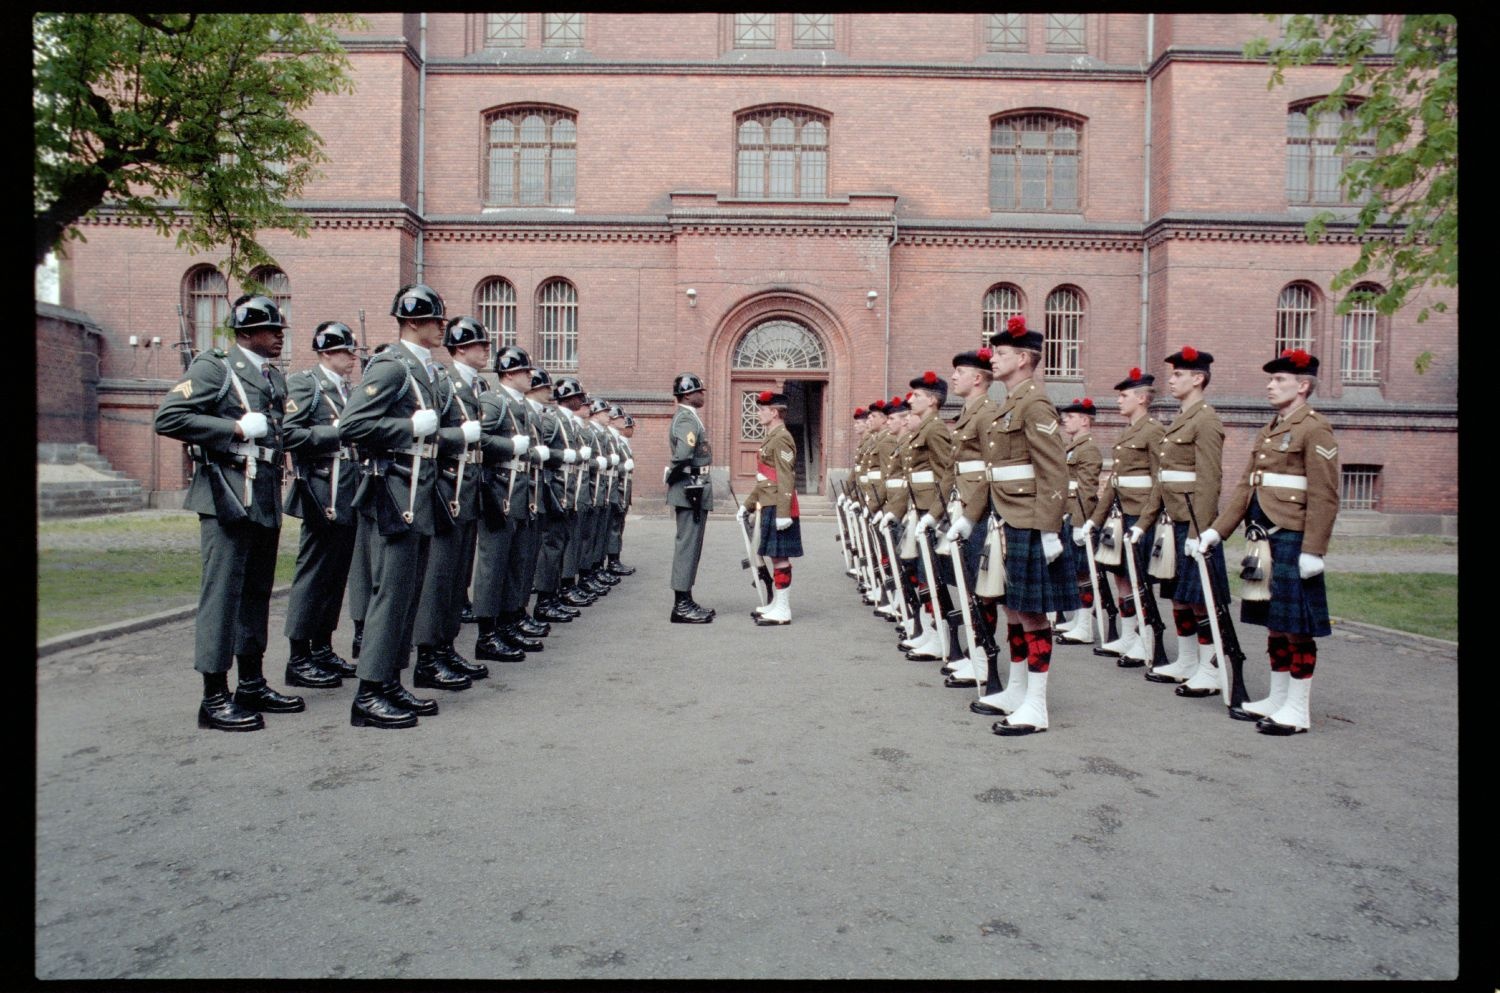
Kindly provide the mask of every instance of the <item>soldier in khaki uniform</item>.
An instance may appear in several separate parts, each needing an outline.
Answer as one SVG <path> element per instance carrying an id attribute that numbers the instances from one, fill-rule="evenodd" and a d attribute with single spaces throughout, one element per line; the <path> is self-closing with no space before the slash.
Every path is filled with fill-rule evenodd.
<path id="1" fill-rule="evenodd" d="M 861 495 L 867 480 L 867 463 L 869 446 L 871 441 L 868 422 L 869 410 L 864 407 L 855 407 L 853 414 L 853 427 L 856 446 L 851 463 L 850 478 L 853 483 L 853 492 Z M 848 495 L 847 488 L 836 495 L 838 512 L 845 522 L 845 541 L 852 546 L 854 540 L 851 534 L 854 509 L 858 504 Z M 859 573 L 857 565 L 852 560 L 846 569 L 846 575 L 857 577 Z"/>
<path id="2" fill-rule="evenodd" d="M 907 481 L 909 509 L 917 518 L 915 526 L 919 542 L 925 532 L 927 540 L 935 544 L 937 521 L 945 518 L 954 480 L 952 455 L 953 445 L 951 429 L 937 414 L 948 392 L 946 381 L 931 369 L 910 381 L 905 403 L 909 408 L 910 433 L 903 447 L 902 468 Z M 925 562 L 919 556 L 916 571 L 927 588 L 930 617 L 923 616 L 924 636 L 906 653 L 909 659 L 921 661 L 945 659 L 943 634 L 937 627 L 947 622 L 939 613 L 946 594 L 941 588 L 943 575 L 927 575 Z M 957 658 L 957 646 L 952 639 L 947 639 L 947 658 Z"/>
<path id="3" fill-rule="evenodd" d="M 897 444 L 894 422 L 901 416 L 889 409 L 891 401 L 877 400 L 870 405 L 868 419 L 869 444 L 866 454 L 866 473 L 862 492 L 863 503 L 860 509 L 861 523 L 875 524 L 877 517 L 885 512 L 889 496 L 888 485 L 891 459 Z M 877 603 L 881 597 L 878 589 L 865 590 L 864 601 L 869 604 Z M 871 547 L 871 554 L 877 557 L 882 553 L 878 547 Z"/>
<path id="4" fill-rule="evenodd" d="M 1026 735 L 1048 729 L 1046 697 L 1052 646 L 1049 614 L 1077 608 L 1076 572 L 1070 545 L 1061 538 L 1068 479 L 1066 457 L 1057 410 L 1034 378 L 1040 363 L 1043 335 L 1027 329 L 1023 318 L 1017 316 L 992 337 L 994 376 L 1007 387 L 1007 397 L 989 431 L 987 450 L 991 480 L 990 495 L 997 515 L 1004 521 L 1006 583 L 1005 606 L 1008 639 L 1025 639 L 1026 664 L 1012 663 L 1010 677 L 1004 691 L 973 702 L 971 710 L 1009 715 L 992 726 L 997 735 Z"/>
<path id="5" fill-rule="evenodd" d="M 1340 474 L 1337 445 L 1329 422 L 1307 404 L 1317 386 L 1318 359 L 1299 349 L 1286 351 L 1262 368 L 1271 375 L 1266 394 L 1277 415 L 1257 434 L 1245 472 L 1220 514 L 1199 537 L 1198 549 L 1213 549 L 1240 521 L 1268 535 L 1272 560 L 1269 602 L 1242 602 L 1242 621 L 1267 626 L 1271 672 L 1269 696 L 1230 710 L 1233 718 L 1257 721 L 1259 732 L 1284 736 L 1309 730 L 1309 690 L 1317 656 L 1315 638 L 1330 635 L 1323 560 L 1338 510 Z"/>
<path id="6" fill-rule="evenodd" d="M 1063 430 L 1068 439 L 1066 454 L 1069 475 L 1067 509 L 1065 513 L 1075 545 L 1081 545 L 1079 532 L 1098 504 L 1099 478 L 1102 467 L 1102 455 L 1091 434 L 1096 409 L 1092 399 L 1083 396 L 1060 409 Z M 1091 586 L 1086 556 L 1075 555 L 1079 571 L 1078 580 L 1080 609 L 1055 630 L 1056 642 L 1066 644 L 1088 644 L 1094 641 L 1092 608 L 1094 592 Z"/>
<path id="7" fill-rule="evenodd" d="M 1196 563 L 1185 552 L 1185 542 L 1217 515 L 1222 477 L 1223 426 L 1218 414 L 1202 399 L 1211 379 L 1212 354 L 1187 346 L 1163 360 L 1174 369 L 1168 379 L 1168 390 L 1181 406 L 1157 447 L 1158 475 L 1147 504 L 1131 532 L 1132 539 L 1140 542 L 1164 510 L 1172 523 L 1176 549 L 1176 574 L 1172 587 L 1173 615 L 1178 637 L 1178 658 L 1174 663 L 1148 671 L 1145 678 L 1154 682 L 1185 683 L 1176 689 L 1180 696 L 1207 696 L 1221 692 L 1204 592 Z M 1228 589 L 1222 547 L 1206 554 L 1209 569 L 1216 574 L 1220 589 Z"/>
<path id="8" fill-rule="evenodd" d="M 792 577 L 791 559 L 803 555 L 798 501 L 795 486 L 796 464 L 796 444 L 784 421 L 788 400 L 784 393 L 763 391 L 757 395 L 757 412 L 760 424 L 768 430 L 757 455 L 757 483 L 736 513 L 739 523 L 752 512 L 759 515 L 760 542 L 757 555 L 772 559 L 774 594 L 771 604 L 754 612 L 755 624 L 762 626 L 790 624 L 789 589 Z"/>
<path id="9" fill-rule="evenodd" d="M 1099 502 L 1074 543 L 1090 540 L 1118 505 L 1124 532 L 1134 526 L 1149 499 L 1157 473 L 1157 450 L 1165 429 L 1148 413 L 1155 377 L 1132 367 L 1125 379 L 1115 385 L 1118 410 L 1129 422 L 1113 447 L 1111 473 L 1104 479 Z M 1101 566 L 1113 575 L 1120 622 L 1119 637 L 1100 646 L 1101 653 L 1118 655 L 1117 664 L 1122 667 L 1138 667 L 1146 664 L 1146 651 L 1140 634 L 1143 617 L 1134 599 L 1130 584 L 1128 567 L 1122 556 L 1119 566 Z M 1135 553 L 1138 577 L 1151 594 L 1144 549 L 1133 546 L 1123 554 Z"/>
<path id="10" fill-rule="evenodd" d="M 227 352 L 203 351 L 191 363 L 185 379 L 170 389 L 156 411 L 155 432 L 189 444 L 197 465 L 183 507 L 198 514 L 203 565 L 195 640 L 195 667 L 203 676 L 203 697 L 198 714 L 198 727 L 248 732 L 265 727 L 261 712 L 288 713 L 305 710 L 302 697 L 283 695 L 269 686 L 261 670 L 268 637 L 269 604 L 281 523 L 282 424 L 287 386 L 271 360 L 282 353 L 285 325 L 276 304 L 265 296 L 243 296 L 236 300 L 231 318 L 237 344 Z M 238 685 L 232 698 L 228 693 L 227 672 L 238 661 Z"/>

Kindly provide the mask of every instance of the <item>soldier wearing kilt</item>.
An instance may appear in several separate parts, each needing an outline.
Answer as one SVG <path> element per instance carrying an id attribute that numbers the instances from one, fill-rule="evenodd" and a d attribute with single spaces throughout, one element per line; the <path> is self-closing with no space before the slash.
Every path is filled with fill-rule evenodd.
<path id="1" fill-rule="evenodd" d="M 921 420 L 911 409 L 909 395 L 894 397 L 884 403 L 886 430 L 891 448 L 884 464 L 884 502 L 880 520 L 893 528 L 898 560 L 891 564 L 904 590 L 913 590 L 920 608 L 925 596 L 926 607 L 918 610 L 911 635 L 897 643 L 907 659 L 918 661 L 939 660 L 942 644 L 934 588 L 923 584 L 919 553 L 916 549 L 915 519 L 910 472 L 911 455 L 910 448 Z M 903 558 L 903 547 L 909 543 L 913 549 L 911 558 Z"/>
<path id="2" fill-rule="evenodd" d="M 767 432 L 757 455 L 757 482 L 735 514 L 741 525 L 748 514 L 758 514 L 760 539 L 757 555 L 772 559 L 774 593 L 772 600 L 764 609 L 756 608 L 752 615 L 757 625 L 766 626 L 790 624 L 789 589 L 792 578 L 791 558 L 803 556 L 798 500 L 795 486 L 796 464 L 796 444 L 784 421 L 788 400 L 784 393 L 762 391 L 756 397 L 758 421 Z"/>
<path id="3" fill-rule="evenodd" d="M 243 296 L 235 301 L 231 321 L 237 344 L 227 352 L 203 351 L 190 364 L 185 379 L 170 389 L 155 413 L 155 433 L 188 443 L 197 466 L 183 507 L 198 513 L 203 566 L 195 638 L 195 667 L 203 676 L 203 696 L 197 719 L 199 727 L 230 731 L 252 731 L 265 727 L 261 712 L 290 713 L 305 709 L 303 698 L 281 694 L 269 686 L 261 669 L 268 638 L 269 603 L 281 524 L 282 426 L 287 385 L 270 361 L 282 353 L 285 324 L 275 303 L 265 296 Z M 238 685 L 232 698 L 228 693 L 227 672 L 238 662 Z"/>
<path id="4" fill-rule="evenodd" d="M 1024 639 L 1027 655 L 1024 670 L 1013 666 L 1013 677 L 1003 691 L 977 700 L 971 709 L 1009 715 L 992 726 L 997 735 L 1023 735 L 1045 731 L 1049 725 L 1046 698 L 1052 647 L 1049 614 L 1077 608 L 1078 602 L 1072 546 L 1061 537 L 1068 479 L 1067 464 L 1057 411 L 1034 377 L 1041 359 L 1043 334 L 1026 329 L 1024 318 L 1017 316 L 991 338 L 994 377 L 1006 386 L 1007 397 L 989 431 L 986 454 L 990 467 L 990 494 L 996 513 L 1004 522 L 1006 583 L 1005 600 L 1008 640 Z"/>
<path id="5" fill-rule="evenodd" d="M 1310 725 L 1309 692 L 1317 654 L 1315 638 L 1330 635 L 1323 560 L 1339 507 L 1340 473 L 1336 440 L 1327 419 L 1307 405 L 1317 386 L 1318 359 L 1299 349 L 1287 351 L 1262 367 L 1271 376 L 1266 394 L 1277 415 L 1258 433 L 1244 474 L 1217 519 L 1199 536 L 1198 549 L 1212 549 L 1242 521 L 1268 536 L 1272 562 L 1269 601 L 1242 601 L 1242 621 L 1268 627 L 1267 647 L 1271 670 L 1269 696 L 1230 710 L 1232 718 L 1257 721 L 1257 730 L 1274 736 L 1307 732 Z"/>
<path id="6" fill-rule="evenodd" d="M 1084 540 L 1094 540 L 1093 536 L 1104 524 L 1117 505 L 1121 516 L 1122 535 L 1134 526 L 1150 495 L 1157 473 L 1157 447 L 1163 435 L 1163 427 L 1148 413 L 1155 377 L 1132 367 L 1125 379 L 1115 385 L 1118 409 L 1129 423 L 1113 447 L 1111 473 L 1105 478 L 1099 501 L 1082 530 Z M 1122 667 L 1138 667 L 1146 664 L 1146 651 L 1140 634 L 1144 620 L 1131 589 L 1128 566 L 1123 557 L 1128 551 L 1123 549 L 1119 565 L 1100 565 L 1100 569 L 1112 573 L 1120 625 L 1118 638 L 1101 644 L 1100 652 L 1118 655 L 1117 664 Z M 1145 549 L 1133 545 L 1138 575 L 1147 595 L 1151 595 Z"/>
<path id="7" fill-rule="evenodd" d="M 1173 663 L 1147 671 L 1146 678 L 1154 682 L 1183 683 L 1175 690 L 1179 696 L 1208 696 L 1221 692 L 1205 596 L 1196 562 L 1186 552 L 1185 540 L 1197 537 L 1197 528 L 1216 516 L 1221 487 L 1224 428 L 1218 414 L 1202 399 L 1211 379 L 1212 355 L 1187 345 L 1164 360 L 1173 370 L 1168 378 L 1168 390 L 1181 407 L 1157 446 L 1158 474 L 1147 504 L 1130 533 L 1137 542 L 1153 527 L 1163 510 L 1172 523 L 1176 569 L 1172 596 L 1174 620 L 1178 637 L 1178 657 Z M 1221 547 L 1206 554 L 1207 565 L 1221 589 L 1229 589 Z"/>
<path id="8" fill-rule="evenodd" d="M 341 685 L 343 676 L 354 677 L 356 669 L 333 652 L 331 634 L 336 629 L 355 548 L 358 515 L 351 504 L 361 476 L 353 448 L 338 444 L 338 420 L 349 397 L 348 378 L 358 366 L 354 333 L 342 322 L 328 321 L 318 325 L 311 344 L 320 361 L 313 367 L 289 377 L 283 426 L 295 476 L 283 510 L 303 521 L 284 631 L 291 644 L 285 678 L 288 685 L 311 688 L 329 688 Z"/>
<path id="9" fill-rule="evenodd" d="M 951 427 L 937 415 L 947 394 L 947 383 L 931 369 L 910 380 L 905 402 L 909 407 L 910 432 L 905 443 L 903 464 L 911 507 L 919 515 L 916 526 L 919 532 L 927 531 L 931 544 L 936 545 L 938 520 L 945 518 L 954 483 Z M 933 565 L 936 575 L 927 575 L 925 562 L 918 557 L 918 570 L 929 591 L 933 619 L 928 642 L 907 654 L 915 660 L 940 659 L 944 642 L 936 626 L 947 622 L 937 614 L 947 596 L 944 586 L 951 575 L 945 568 L 946 558 L 938 555 L 933 548 Z M 947 644 L 949 661 L 959 658 L 957 639 L 949 638 Z"/>
<path id="10" fill-rule="evenodd" d="M 1083 397 L 1060 409 L 1063 430 L 1068 439 L 1066 455 L 1069 474 L 1067 507 L 1065 518 L 1075 546 L 1081 547 L 1085 538 L 1082 529 L 1097 505 L 1102 456 L 1090 434 L 1096 409 L 1092 399 Z M 1094 642 L 1092 605 L 1094 596 L 1086 555 L 1074 554 L 1077 566 L 1080 609 L 1055 630 L 1057 642 L 1067 644 L 1088 644 Z"/>

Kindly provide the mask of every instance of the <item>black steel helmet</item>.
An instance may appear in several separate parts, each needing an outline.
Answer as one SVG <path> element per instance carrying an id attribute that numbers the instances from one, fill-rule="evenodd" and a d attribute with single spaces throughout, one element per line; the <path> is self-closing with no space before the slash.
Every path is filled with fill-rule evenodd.
<path id="1" fill-rule="evenodd" d="M 559 401 L 581 396 L 585 393 L 581 383 L 576 377 L 566 376 L 555 379 L 553 389 L 553 399 Z"/>
<path id="2" fill-rule="evenodd" d="M 529 355 L 526 351 L 518 346 L 507 346 L 502 348 L 496 353 L 494 361 L 494 370 L 502 374 L 533 369 Z"/>
<path id="3" fill-rule="evenodd" d="M 282 329 L 287 326 L 276 303 L 268 297 L 261 295 L 242 295 L 234 302 L 229 324 L 235 331 L 249 331 L 273 328 Z"/>
<path id="4" fill-rule="evenodd" d="M 450 350 L 469 344 L 489 342 L 489 335 L 484 325 L 475 318 L 468 316 L 459 316 L 450 320 L 446 326 L 443 345 Z"/>
<path id="5" fill-rule="evenodd" d="M 612 420 L 617 420 L 625 417 L 625 413 L 622 407 L 617 404 L 610 405 L 610 416 Z"/>
<path id="6" fill-rule="evenodd" d="M 592 399 L 589 405 L 589 411 L 590 415 L 596 414 L 602 411 L 608 411 L 611 405 L 606 399 L 596 397 Z"/>
<path id="7" fill-rule="evenodd" d="M 552 378 L 546 370 L 539 367 L 533 367 L 531 371 L 531 380 L 527 392 L 543 388 L 550 388 L 553 384 Z"/>
<path id="8" fill-rule="evenodd" d="M 325 321 L 318 325 L 313 336 L 313 350 L 318 353 L 342 350 L 356 350 L 356 340 L 353 332 L 346 324 L 336 321 Z"/>
<path id="9" fill-rule="evenodd" d="M 674 381 L 673 388 L 674 396 L 683 396 L 691 393 L 705 390 L 706 388 L 703 382 L 697 375 L 689 373 L 680 374 Z"/>
<path id="10" fill-rule="evenodd" d="M 401 319 L 445 318 L 446 314 L 442 297 L 428 285 L 419 283 L 407 286 L 398 291 L 393 301 L 391 315 Z"/>
<path id="11" fill-rule="evenodd" d="M 624 428 L 628 429 L 635 427 L 635 421 L 633 416 L 626 414 L 624 421 Z"/>

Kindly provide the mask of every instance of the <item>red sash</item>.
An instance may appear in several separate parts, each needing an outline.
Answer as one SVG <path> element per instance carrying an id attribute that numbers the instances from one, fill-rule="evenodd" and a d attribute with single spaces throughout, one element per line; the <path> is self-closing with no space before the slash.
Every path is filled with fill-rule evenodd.
<path id="1" fill-rule="evenodd" d="M 776 482 L 778 478 L 776 469 L 758 460 L 757 465 L 757 473 L 765 477 L 768 481 Z M 790 514 L 793 519 L 797 519 L 800 515 L 797 492 L 793 489 L 790 504 Z"/>

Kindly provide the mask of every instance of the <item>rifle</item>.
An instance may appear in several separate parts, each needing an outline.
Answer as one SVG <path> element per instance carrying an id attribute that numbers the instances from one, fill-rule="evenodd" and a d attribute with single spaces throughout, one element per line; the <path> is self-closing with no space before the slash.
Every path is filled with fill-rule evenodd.
<path id="1" fill-rule="evenodd" d="M 883 557 L 887 567 L 886 571 L 890 584 L 888 588 L 889 599 L 896 608 L 898 616 L 887 615 L 876 609 L 876 615 L 892 620 L 898 621 L 905 627 L 909 627 L 912 616 L 911 607 L 907 592 L 908 584 L 903 579 L 893 536 L 882 515 L 882 520 L 875 528 Z"/>
<path id="2" fill-rule="evenodd" d="M 176 309 L 179 320 L 180 339 L 176 346 L 180 353 L 180 357 L 184 374 L 188 370 L 195 355 L 194 342 L 182 306 L 179 302 Z"/>
<path id="3" fill-rule="evenodd" d="M 360 341 L 357 353 L 363 363 L 368 361 L 369 353 L 366 334 L 365 311 L 361 307 L 358 312 L 360 331 Z"/>
<path id="4" fill-rule="evenodd" d="M 1170 660 L 1166 657 L 1162 637 L 1164 626 L 1154 594 L 1149 585 L 1149 577 L 1143 585 L 1138 575 L 1135 544 L 1129 539 L 1129 529 L 1125 529 L 1124 535 L 1126 563 L 1132 589 L 1136 597 L 1140 617 L 1151 630 L 1152 656 L 1149 664 L 1152 669 L 1170 664 Z M 1118 507 L 1118 493 L 1114 499 Z"/>
<path id="5" fill-rule="evenodd" d="M 1001 688 L 998 672 L 998 647 L 978 601 L 974 596 L 969 586 L 963 560 L 963 542 L 949 542 L 948 549 L 959 595 L 963 624 L 967 633 L 969 647 L 968 658 L 977 675 L 981 662 L 973 655 L 976 650 L 983 651 L 986 677 L 981 686 L 976 674 L 975 685 L 978 689 L 978 697 L 1000 692 Z M 975 618 L 977 614 L 979 620 L 976 625 Z"/>
<path id="6" fill-rule="evenodd" d="M 1099 645 L 1104 642 L 1104 630 L 1102 600 L 1100 589 L 1102 585 L 1095 561 L 1092 543 L 1086 534 L 1084 544 L 1091 588 L 1094 590 L 1094 602 L 1093 611 L 1096 630 L 1099 636 Z M 1074 495 L 1080 511 L 1081 519 L 1088 520 L 1079 491 L 1075 490 Z"/>
<path id="7" fill-rule="evenodd" d="M 1200 549 L 1196 555 L 1201 582 L 1212 607 L 1208 615 L 1217 653 L 1220 660 L 1220 684 L 1226 705 L 1231 711 L 1248 701 L 1248 694 L 1243 679 L 1243 666 L 1246 657 L 1239 643 L 1230 614 L 1230 594 L 1228 589 L 1219 590 L 1212 570 L 1208 566 L 1207 557 Z M 1190 494 L 1184 494 L 1195 533 L 1201 535 Z"/>
<path id="8" fill-rule="evenodd" d="M 921 527 L 919 515 L 916 536 L 920 557 L 926 571 L 929 605 L 932 609 L 933 621 L 942 645 L 940 653 L 945 660 L 951 656 L 953 648 L 951 633 L 949 629 L 948 617 L 952 607 L 946 592 L 946 584 L 942 582 L 936 571 L 933 559 L 931 545 L 925 528 Z M 942 613 L 941 620 L 938 615 L 940 609 Z"/>
<path id="9" fill-rule="evenodd" d="M 758 553 L 758 532 L 760 515 L 757 510 L 753 536 L 748 512 L 739 522 L 739 530 L 745 543 L 746 555 L 741 561 L 741 569 L 752 569 L 752 583 L 756 589 L 760 607 L 764 607 L 771 602 L 772 581 L 763 559 Z M 729 488 L 731 498 L 739 506 L 740 504 L 730 481 Z"/>
<path id="10" fill-rule="evenodd" d="M 851 569 L 851 561 L 845 535 L 845 527 L 842 501 L 837 499 L 834 502 L 836 518 L 836 529 L 835 540 L 839 542 L 846 573 Z M 838 496 L 845 496 L 841 492 Z"/>

